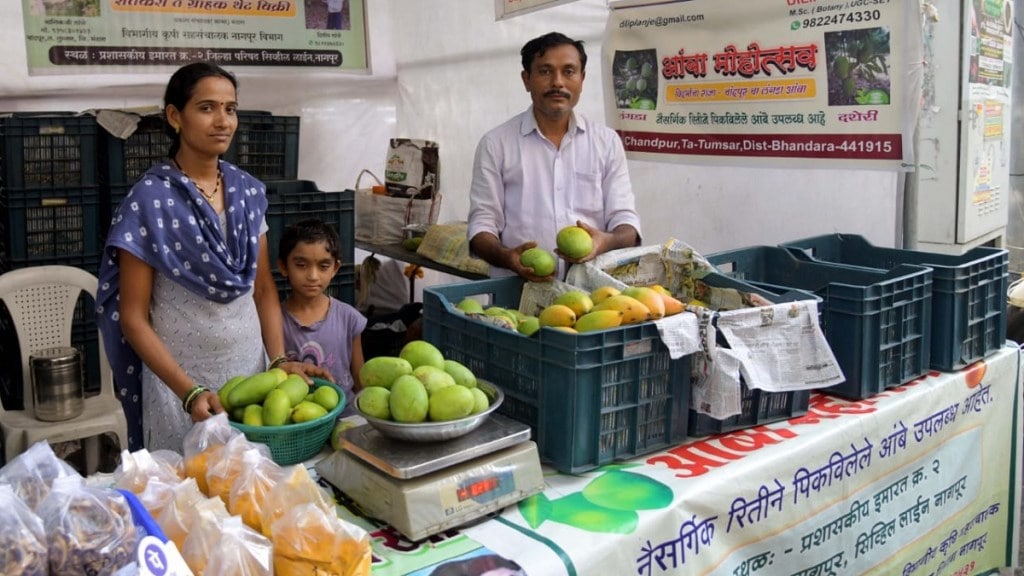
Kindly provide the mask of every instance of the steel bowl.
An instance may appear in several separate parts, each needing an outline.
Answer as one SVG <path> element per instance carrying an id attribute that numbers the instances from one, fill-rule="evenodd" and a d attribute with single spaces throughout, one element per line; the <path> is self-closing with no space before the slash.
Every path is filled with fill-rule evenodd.
<path id="1" fill-rule="evenodd" d="M 461 419 L 439 422 L 403 423 L 375 418 L 364 413 L 359 407 L 361 392 L 354 398 L 354 406 L 359 415 L 381 434 L 394 439 L 416 442 L 438 442 L 453 439 L 467 434 L 478 428 L 502 403 L 504 399 L 504 393 L 496 386 L 488 382 L 478 379 L 477 386 L 490 399 L 490 405 L 485 411 Z"/>

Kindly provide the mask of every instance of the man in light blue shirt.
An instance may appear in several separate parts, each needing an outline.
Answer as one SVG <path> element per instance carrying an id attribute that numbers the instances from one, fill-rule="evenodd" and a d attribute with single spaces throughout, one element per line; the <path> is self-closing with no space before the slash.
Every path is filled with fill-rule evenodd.
<path id="1" fill-rule="evenodd" d="M 592 121 L 573 111 L 582 90 L 587 58 L 582 41 L 575 41 L 559 33 L 553 32 L 529 41 L 522 49 L 522 80 L 533 101 L 529 109 L 488 132 L 479 143 L 475 157 L 471 189 L 468 235 L 473 253 L 491 264 L 491 276 L 519 275 L 532 281 L 547 280 L 521 264 L 518 257 L 524 250 L 537 246 L 555 252 L 557 231 L 576 224 L 590 232 L 594 243 L 592 253 L 575 261 L 562 256 L 558 272 L 564 271 L 567 262 L 584 262 L 610 250 L 638 245 L 640 241 L 640 224 L 634 201 L 623 147 L 619 136 L 608 127 Z"/>

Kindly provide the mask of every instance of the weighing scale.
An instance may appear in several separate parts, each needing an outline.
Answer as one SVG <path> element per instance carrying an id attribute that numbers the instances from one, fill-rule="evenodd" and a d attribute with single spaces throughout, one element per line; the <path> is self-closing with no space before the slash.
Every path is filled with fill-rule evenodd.
<path id="1" fill-rule="evenodd" d="M 492 414 L 476 430 L 458 438 L 434 443 L 416 443 L 388 438 L 368 424 L 349 429 L 342 436 L 342 449 L 316 464 L 317 473 L 352 499 L 366 515 L 387 522 L 409 539 L 415 541 L 472 521 L 543 490 L 544 482 L 536 444 L 530 440 L 530 427 L 498 414 Z"/>

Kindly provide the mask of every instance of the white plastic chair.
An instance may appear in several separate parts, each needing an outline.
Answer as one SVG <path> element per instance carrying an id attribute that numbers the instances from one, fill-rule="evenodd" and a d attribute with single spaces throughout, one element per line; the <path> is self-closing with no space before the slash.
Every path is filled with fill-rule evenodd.
<path id="1" fill-rule="evenodd" d="M 85 398 L 83 414 L 72 419 L 56 422 L 41 421 L 34 417 L 30 356 L 34 351 L 57 346 L 71 346 L 72 325 L 76 303 L 83 290 L 95 298 L 98 282 L 95 276 L 79 268 L 51 265 L 17 269 L 0 275 L 0 296 L 12 318 L 20 347 L 24 405 L 24 410 L 5 410 L 0 404 L 0 429 L 3 435 L 6 462 L 10 460 L 38 441 L 45 440 L 52 443 L 84 439 L 86 475 L 97 471 L 99 459 L 100 434 L 109 432 L 115 434 L 120 444 L 119 451 L 127 448 L 127 423 L 120 400 L 115 395 L 111 370 L 99 337 L 100 393 Z"/>

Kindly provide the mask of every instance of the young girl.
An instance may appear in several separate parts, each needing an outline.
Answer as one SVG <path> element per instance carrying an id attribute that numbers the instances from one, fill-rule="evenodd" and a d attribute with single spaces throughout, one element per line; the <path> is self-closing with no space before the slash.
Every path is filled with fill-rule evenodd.
<path id="1" fill-rule="evenodd" d="M 286 355 L 293 360 L 314 364 L 329 371 L 338 385 L 345 391 L 347 403 L 342 416 L 356 413 L 353 407 L 354 394 L 361 389 L 358 375 L 363 363 L 361 335 L 368 321 L 355 308 L 324 293 L 340 267 L 339 239 L 334 229 L 319 219 L 308 219 L 293 224 L 285 229 L 279 242 L 277 268 L 288 281 L 292 289 L 282 308 Z"/>

